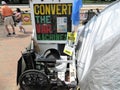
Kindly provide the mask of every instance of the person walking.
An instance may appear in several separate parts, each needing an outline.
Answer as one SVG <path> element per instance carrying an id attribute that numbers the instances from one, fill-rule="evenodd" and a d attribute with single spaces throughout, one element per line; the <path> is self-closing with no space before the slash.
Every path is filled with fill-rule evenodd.
<path id="1" fill-rule="evenodd" d="M 16 20 L 18 24 L 20 31 L 25 33 L 26 32 L 24 27 L 22 25 L 22 14 L 20 8 L 16 8 L 16 15 L 15 13 Z"/>
<path id="2" fill-rule="evenodd" d="M 15 31 L 13 18 L 12 15 L 13 17 L 13 12 L 11 8 L 9 7 L 5 1 L 1 1 L 2 6 L 1 9 L 2 20 L 3 18 L 5 28 L 8 34 L 7 35 L 7 36 L 11 36 L 10 29 L 9 31 L 8 25 L 11 25 L 13 31 L 12 34 L 15 35 Z"/>
<path id="3" fill-rule="evenodd" d="M 89 9 L 91 10 L 88 10 L 87 14 L 86 12 L 87 16 L 86 20 L 85 20 L 81 23 L 84 25 L 95 15 L 97 14 L 92 10 L 94 9 Z"/>
<path id="4" fill-rule="evenodd" d="M 97 16 L 100 12 L 100 11 L 97 7 L 96 9 L 96 14 Z"/>

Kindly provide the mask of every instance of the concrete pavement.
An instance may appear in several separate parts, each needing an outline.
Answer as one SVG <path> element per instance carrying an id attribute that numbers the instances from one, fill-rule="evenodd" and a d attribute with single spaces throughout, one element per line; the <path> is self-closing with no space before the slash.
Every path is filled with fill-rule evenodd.
<path id="1" fill-rule="evenodd" d="M 15 36 L 7 37 L 6 36 L 7 33 L 6 32 L 4 29 L 3 25 L 0 25 L 0 90 L 19 90 L 18 85 L 17 87 L 16 82 L 17 66 L 17 62 L 19 59 L 21 55 L 21 51 L 25 51 L 23 50 L 30 44 L 32 31 L 32 25 L 24 25 L 24 26 L 26 30 L 26 34 L 25 34 L 21 32 L 20 33 L 18 27 L 15 27 L 16 31 L 16 35 Z M 13 31 L 10 28 L 11 32 Z"/>

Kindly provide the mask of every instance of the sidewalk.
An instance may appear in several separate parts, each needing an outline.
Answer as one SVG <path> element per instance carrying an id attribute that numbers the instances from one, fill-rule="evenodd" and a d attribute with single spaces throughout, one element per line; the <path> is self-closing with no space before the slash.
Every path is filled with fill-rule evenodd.
<path id="1" fill-rule="evenodd" d="M 16 80 L 17 68 L 17 62 L 19 59 L 21 55 L 21 51 L 25 51 L 23 50 L 30 44 L 32 31 L 32 25 L 24 25 L 25 28 L 27 33 L 25 34 L 21 32 L 19 32 L 18 27 L 15 27 L 16 31 L 16 35 L 15 36 L 7 37 L 6 36 L 7 33 L 6 32 L 4 29 L 3 25 L 0 25 L 0 90 L 19 90 L 16 84 Z"/>

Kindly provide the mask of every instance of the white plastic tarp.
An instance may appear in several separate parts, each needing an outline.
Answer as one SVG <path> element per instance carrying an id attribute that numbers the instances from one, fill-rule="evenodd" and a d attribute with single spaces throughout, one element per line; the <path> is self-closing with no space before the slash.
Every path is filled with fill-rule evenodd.
<path id="1" fill-rule="evenodd" d="M 78 53 L 79 54 L 78 56 L 77 71 L 79 83 L 81 90 L 120 90 L 120 0 L 118 0 L 111 4 L 102 11 L 98 16 L 94 16 L 85 26 L 84 31 L 84 35 L 83 32 L 81 36 L 82 38 L 82 44 L 80 49 Z"/>

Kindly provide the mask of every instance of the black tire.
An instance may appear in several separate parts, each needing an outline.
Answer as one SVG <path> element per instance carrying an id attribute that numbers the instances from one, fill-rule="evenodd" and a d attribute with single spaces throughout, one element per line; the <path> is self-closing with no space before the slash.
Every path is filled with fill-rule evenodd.
<path id="1" fill-rule="evenodd" d="M 19 78 L 19 83 L 21 90 L 49 90 L 49 81 L 47 76 L 43 73 L 38 70 L 30 69 L 32 70 L 28 70 L 22 73 Z"/>

